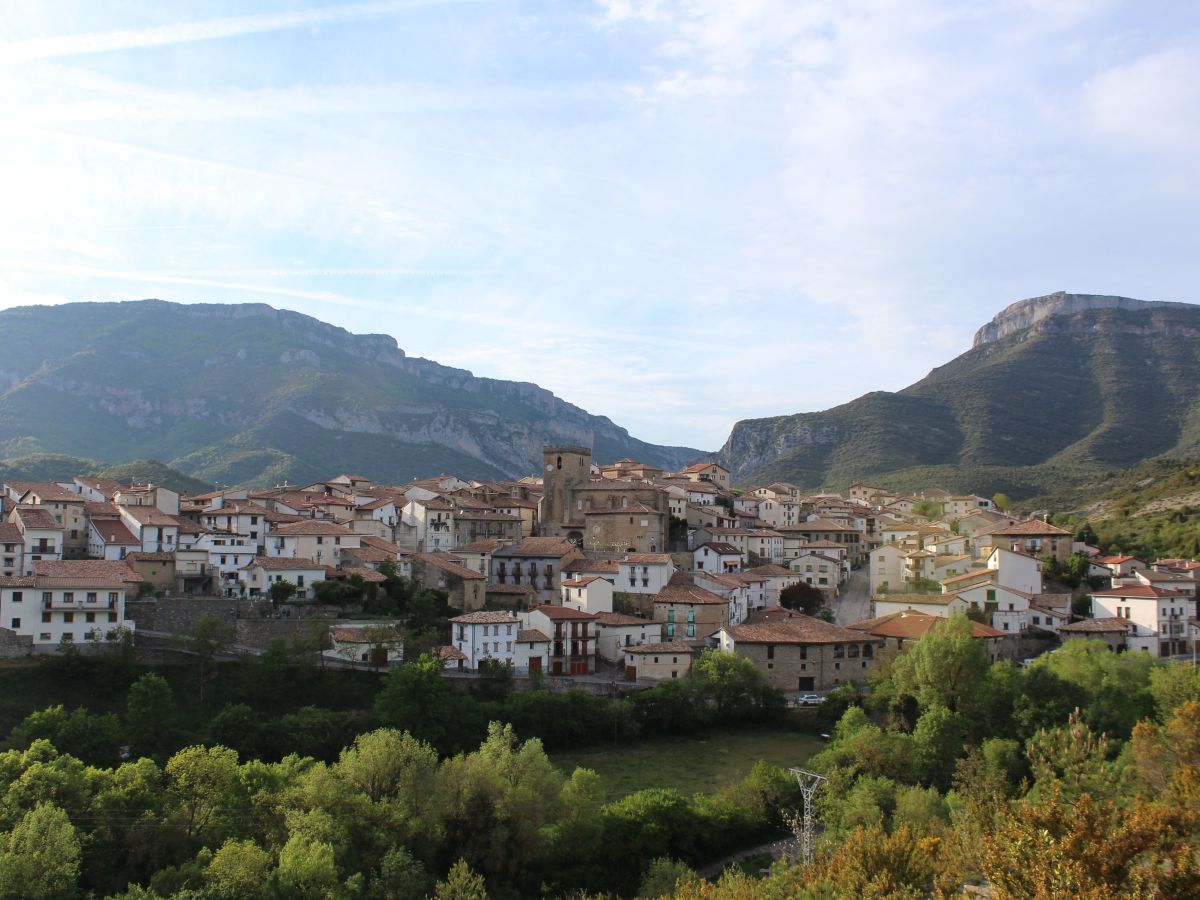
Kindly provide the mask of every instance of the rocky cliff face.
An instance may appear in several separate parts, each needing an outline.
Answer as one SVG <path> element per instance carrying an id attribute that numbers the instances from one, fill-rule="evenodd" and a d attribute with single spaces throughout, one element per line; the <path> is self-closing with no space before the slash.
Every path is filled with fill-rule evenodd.
<path id="1" fill-rule="evenodd" d="M 812 488 L 933 466 L 1020 469 L 1044 465 L 1077 470 L 1083 467 L 1125 467 L 1158 455 L 1187 455 L 1200 449 L 1200 306 L 1117 297 L 1060 293 L 1013 303 L 977 332 L 972 350 L 935 369 L 921 381 L 897 393 L 874 392 L 831 410 L 738 422 L 718 455 L 740 484 L 787 480 Z"/>
<path id="2" fill-rule="evenodd" d="M 397 480 L 449 471 L 476 477 L 520 476 L 540 468 L 542 443 L 570 442 L 592 446 L 599 461 L 629 456 L 672 469 L 699 456 L 696 450 L 642 443 L 605 417 L 593 416 L 536 385 L 476 377 L 471 372 L 408 356 L 389 335 L 357 335 L 307 316 L 259 304 L 185 305 L 156 301 L 12 309 L 0 312 L 0 332 L 9 348 L 0 377 L 0 446 L 36 446 L 47 452 L 84 454 L 114 462 L 150 456 L 170 461 L 184 472 L 224 483 L 327 477 L 332 469 L 356 468 L 379 480 Z"/>
<path id="3" fill-rule="evenodd" d="M 1189 308 L 1189 304 L 1160 301 L 1145 301 L 1117 296 L 1073 294 L 1060 291 L 1049 295 L 1017 301 L 1004 309 L 988 323 L 978 330 L 972 343 L 973 348 L 998 341 L 1012 334 L 1023 331 L 1052 316 L 1068 316 L 1077 313 L 1103 309 L 1140 310 L 1164 308 Z"/>

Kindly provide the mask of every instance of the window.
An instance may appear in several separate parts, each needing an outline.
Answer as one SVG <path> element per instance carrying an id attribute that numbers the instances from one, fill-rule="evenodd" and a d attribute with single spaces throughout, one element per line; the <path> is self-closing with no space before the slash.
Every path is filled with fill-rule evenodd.
<path id="1" fill-rule="evenodd" d="M 74 592 L 67 591 L 63 595 L 63 603 L 74 603 Z"/>
<path id="2" fill-rule="evenodd" d="M 768 644 L 766 648 L 766 658 L 770 660 L 774 660 L 774 652 L 775 648 L 774 645 Z"/>
<path id="3" fill-rule="evenodd" d="M 51 641 L 51 633 L 39 633 L 39 641 Z"/>
<path id="4" fill-rule="evenodd" d="M 986 601 L 984 602 L 992 603 L 996 602 L 996 591 L 993 589 L 988 589 L 986 592 Z"/>
<path id="5" fill-rule="evenodd" d="M 668 638 L 674 637 L 675 632 L 675 628 L 674 624 L 667 624 L 666 634 Z"/>
<path id="6" fill-rule="evenodd" d="M 108 600 L 110 604 L 115 604 L 118 599 L 118 592 L 109 592 L 108 596 Z"/>
<path id="7" fill-rule="evenodd" d="M 98 602 L 98 594 L 95 592 L 87 592 L 86 597 L 86 603 L 94 603 Z"/>
<path id="8" fill-rule="evenodd" d="M 14 591 L 12 595 L 12 603 L 19 603 L 23 602 L 23 592 L 19 591 Z"/>
<path id="9" fill-rule="evenodd" d="M 95 623 L 95 612 L 85 612 L 85 621 L 88 623 Z"/>
<path id="10" fill-rule="evenodd" d="M 688 624 L 687 629 L 687 635 L 690 639 L 695 637 L 695 624 Z"/>
<path id="11" fill-rule="evenodd" d="M 73 623 L 73 612 L 65 612 L 63 615 L 63 619 L 64 623 Z"/>
<path id="12" fill-rule="evenodd" d="M 21 628 L 21 620 L 18 616 L 11 619 L 11 628 L 15 630 Z"/>
<path id="13" fill-rule="evenodd" d="M 108 615 L 108 621 L 111 623 L 117 623 L 117 614 L 114 612 L 109 612 Z"/>
<path id="14" fill-rule="evenodd" d="M 42 612 L 42 623 L 51 623 L 51 612 Z"/>
<path id="15" fill-rule="evenodd" d="M 673 608 L 667 610 L 667 623 L 675 623 L 675 611 Z"/>

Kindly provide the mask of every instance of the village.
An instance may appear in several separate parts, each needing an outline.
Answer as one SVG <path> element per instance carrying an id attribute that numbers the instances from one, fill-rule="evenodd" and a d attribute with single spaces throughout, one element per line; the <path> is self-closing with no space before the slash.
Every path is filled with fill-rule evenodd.
<path id="1" fill-rule="evenodd" d="M 449 675 L 505 668 L 520 676 L 620 681 L 643 686 L 686 675 L 698 652 L 713 650 L 744 656 L 795 703 L 819 703 L 825 691 L 866 680 L 874 668 L 951 616 L 965 614 L 991 660 L 1025 661 L 1072 638 L 1100 639 L 1115 651 L 1190 658 L 1195 653 L 1197 561 L 1109 557 L 1046 520 L 1014 518 L 985 497 L 929 489 L 914 497 L 862 482 L 841 493 L 808 493 L 783 482 L 734 491 L 728 470 L 712 461 L 669 472 L 628 459 L 598 466 L 585 446 L 547 446 L 541 473 L 515 481 L 493 482 L 442 476 L 389 487 L 350 473 L 302 486 L 225 489 L 187 497 L 160 485 L 130 485 L 82 476 L 63 482 L 2 484 L 4 521 L 0 528 L 0 655 L 12 657 L 108 643 L 139 631 L 136 609 L 157 599 L 271 619 L 315 614 L 328 584 L 378 585 L 394 572 L 421 589 L 444 592 L 451 610 L 444 642 L 435 649 Z M 352 617 L 331 623 L 324 653 L 334 660 L 382 667 L 404 659 L 404 622 L 356 621 Z M 1047 578 L 1072 565 L 1084 567 L 1082 586 L 1072 592 Z"/>

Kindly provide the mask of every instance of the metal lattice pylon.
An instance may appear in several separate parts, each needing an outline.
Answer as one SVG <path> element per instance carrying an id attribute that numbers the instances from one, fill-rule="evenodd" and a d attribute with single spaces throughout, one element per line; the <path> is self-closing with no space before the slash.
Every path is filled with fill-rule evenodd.
<path id="1" fill-rule="evenodd" d="M 796 777 L 802 794 L 804 805 L 798 838 L 800 845 L 802 862 L 807 865 L 812 862 L 814 841 L 815 823 L 814 798 L 822 783 L 828 780 L 825 775 L 801 768 L 792 768 L 788 770 Z"/>

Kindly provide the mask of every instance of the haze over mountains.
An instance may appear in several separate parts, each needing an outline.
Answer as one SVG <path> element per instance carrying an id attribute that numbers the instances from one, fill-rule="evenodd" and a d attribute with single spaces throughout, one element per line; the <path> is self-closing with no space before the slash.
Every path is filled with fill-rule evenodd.
<path id="1" fill-rule="evenodd" d="M 389 335 L 356 335 L 305 315 L 258 304 L 185 305 L 149 300 L 15 308 L 0 312 L 0 330 L 6 349 L 0 372 L 0 457 L 62 452 L 115 464 L 152 457 L 208 482 L 265 484 L 316 480 L 341 471 L 360 471 L 379 481 L 399 481 L 446 472 L 468 477 L 518 477 L 538 469 L 544 442 L 567 442 L 591 445 L 598 460 L 632 456 L 659 467 L 675 468 L 699 456 L 699 450 L 642 443 L 606 418 L 594 416 L 535 385 L 474 377 L 470 372 L 407 356 Z"/>
<path id="2" fill-rule="evenodd" d="M 1056 479 L 1093 476 L 1104 469 L 1121 469 L 1161 455 L 1184 457 L 1200 451 L 1200 306 L 1060 293 L 1013 303 L 977 332 L 973 348 L 899 393 L 874 392 L 826 411 L 738 422 L 718 455 L 740 483 L 786 480 L 805 486 L 844 485 L 855 479 L 891 477 L 902 487 L 906 481 L 939 478 L 953 489 L 1010 489 L 1026 495 L 1044 490 Z"/>

